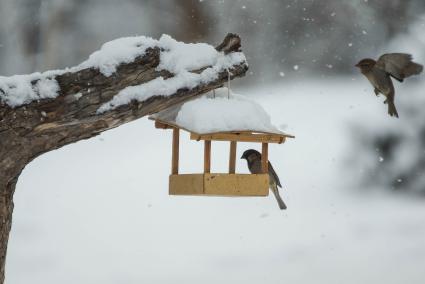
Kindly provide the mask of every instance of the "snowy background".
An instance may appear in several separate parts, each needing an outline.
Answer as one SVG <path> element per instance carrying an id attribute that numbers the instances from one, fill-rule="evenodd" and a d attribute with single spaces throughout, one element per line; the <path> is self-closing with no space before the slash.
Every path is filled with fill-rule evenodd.
<path id="1" fill-rule="evenodd" d="M 207 1 L 97 1 L 0 0 L 0 74 L 5 76 L 77 65 L 104 42 L 119 37 L 133 35 L 159 36 L 164 32 L 179 40 L 219 43 L 228 31 L 241 33 L 243 48 L 250 64 L 248 77 L 232 81 L 232 90 L 258 102 L 270 113 L 273 123 L 297 138 L 284 144 L 270 146 L 270 159 L 284 186 L 282 196 L 289 208 L 281 213 L 273 198 L 222 198 L 172 197 L 167 194 L 171 152 L 171 132 L 154 129 L 152 122 L 144 118 L 107 132 L 95 138 L 70 145 L 39 157 L 24 170 L 17 186 L 13 227 L 8 250 L 7 283 L 230 283 L 383 283 L 423 283 L 425 256 L 425 120 L 423 112 L 425 83 L 424 75 L 409 79 L 403 85 L 396 83 L 399 120 L 387 116 L 383 98 L 376 98 L 367 82 L 352 66 L 363 56 L 376 57 L 382 52 L 403 51 L 412 53 L 417 62 L 425 63 L 425 3 L 419 0 L 359 1 Z M 202 143 L 192 142 L 186 133 L 181 140 L 182 172 L 199 172 L 203 165 Z M 228 144 L 216 142 L 212 146 L 212 171 L 227 170 Z M 238 159 L 237 172 L 247 172 L 245 163 Z M 253 145 L 240 143 L 237 155 Z"/>

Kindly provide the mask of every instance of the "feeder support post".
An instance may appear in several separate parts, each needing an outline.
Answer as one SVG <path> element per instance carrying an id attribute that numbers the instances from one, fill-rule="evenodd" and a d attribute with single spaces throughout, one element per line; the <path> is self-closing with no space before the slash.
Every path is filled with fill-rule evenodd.
<path id="1" fill-rule="evenodd" d="M 236 160 L 236 156 L 237 142 L 235 141 L 231 141 L 230 143 L 230 147 L 229 164 L 229 174 L 235 174 Z"/>
<path id="2" fill-rule="evenodd" d="M 268 143 L 262 143 L 262 160 L 261 158 L 262 166 L 262 172 L 264 173 L 268 173 Z"/>
<path id="3" fill-rule="evenodd" d="M 179 132 L 180 132 L 179 128 L 173 128 L 173 132 L 172 149 L 172 173 L 173 175 L 178 174 L 179 170 Z"/>
<path id="4" fill-rule="evenodd" d="M 210 173 L 211 159 L 211 140 L 205 140 L 204 143 L 204 173 Z"/>

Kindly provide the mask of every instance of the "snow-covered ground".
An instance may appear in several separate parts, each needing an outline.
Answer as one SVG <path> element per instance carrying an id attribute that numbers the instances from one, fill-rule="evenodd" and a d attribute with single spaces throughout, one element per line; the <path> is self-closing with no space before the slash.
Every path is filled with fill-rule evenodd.
<path id="1" fill-rule="evenodd" d="M 274 124 L 281 126 L 283 131 L 296 135 L 296 139 L 290 139 L 283 145 L 271 145 L 270 159 L 284 186 L 282 196 L 288 206 L 288 211 L 280 211 L 273 197 L 251 198 L 174 197 L 167 194 L 171 152 L 171 132 L 154 129 L 151 121 L 143 119 L 104 133 L 100 136 L 65 147 L 36 159 L 22 173 L 15 196 L 15 211 L 7 264 L 7 283 L 105 283 L 361 283 L 422 283 L 425 276 L 425 201 L 374 191 L 356 190 L 353 178 L 361 168 L 351 168 L 346 164 L 349 151 L 358 151 L 353 145 L 349 133 L 352 122 L 378 125 L 384 119 L 402 127 L 403 114 L 400 110 L 400 120 L 388 117 L 381 98 L 377 99 L 365 79 L 359 76 L 333 80 L 310 80 L 292 83 L 285 81 L 255 89 L 234 89 L 236 93 L 247 94 L 259 102 L 271 114 Z M 199 172 L 203 165 L 202 143 L 190 141 L 186 133 L 182 138 L 181 167 L 182 172 Z M 219 172 L 227 169 L 228 144 L 215 142 L 213 146 L 212 170 Z M 238 160 L 237 171 L 248 172 L 244 160 Z M 238 155 L 252 145 L 238 144 Z M 396 100 L 407 99 L 398 83 L 399 94 Z"/>

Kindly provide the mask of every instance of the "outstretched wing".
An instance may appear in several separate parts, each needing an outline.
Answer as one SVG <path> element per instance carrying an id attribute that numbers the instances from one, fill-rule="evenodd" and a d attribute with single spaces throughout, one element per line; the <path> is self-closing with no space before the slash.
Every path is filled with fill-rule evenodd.
<path id="1" fill-rule="evenodd" d="M 400 53 L 388 53 L 390 54 L 385 54 L 380 57 L 377 62 L 375 66 L 383 70 L 389 74 L 394 78 L 403 83 L 404 78 L 421 73 L 423 69 L 423 66 L 412 61 L 412 57 L 410 54 Z"/>
<path id="2" fill-rule="evenodd" d="M 277 186 L 279 186 L 281 189 L 282 187 L 280 183 L 279 177 L 277 175 L 270 162 L 268 162 L 268 166 L 269 174 L 273 176 L 272 177 L 275 179 Z"/>

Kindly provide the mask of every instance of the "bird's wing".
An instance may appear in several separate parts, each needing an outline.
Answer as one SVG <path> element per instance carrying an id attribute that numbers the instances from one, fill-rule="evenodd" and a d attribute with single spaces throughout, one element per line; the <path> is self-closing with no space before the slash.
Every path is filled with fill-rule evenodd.
<path id="1" fill-rule="evenodd" d="M 375 66 L 383 70 L 396 79 L 402 83 L 403 79 L 412 75 L 418 74 L 423 71 L 423 66 L 419 64 L 412 62 L 412 57 L 410 54 L 400 53 L 388 53 L 390 54 L 385 54 L 380 57 L 379 58 Z"/>
<path id="2" fill-rule="evenodd" d="M 270 162 L 268 162 L 269 174 L 271 174 L 274 178 L 276 182 L 277 186 L 279 186 L 281 189 L 282 187 L 280 183 L 279 177 L 277 175 Z"/>

